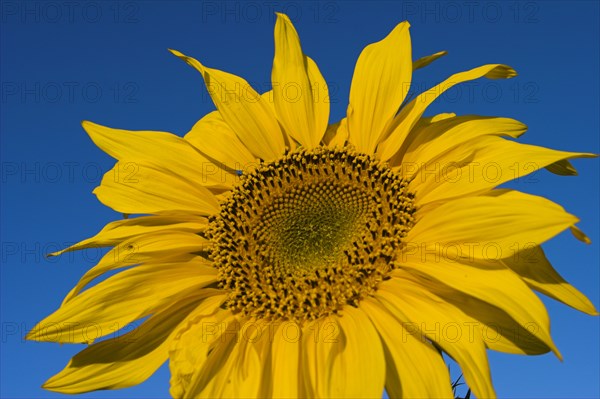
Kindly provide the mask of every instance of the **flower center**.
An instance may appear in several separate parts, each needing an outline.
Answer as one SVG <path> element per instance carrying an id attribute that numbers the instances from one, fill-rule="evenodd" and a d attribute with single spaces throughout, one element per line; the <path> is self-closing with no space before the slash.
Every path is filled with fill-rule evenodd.
<path id="1" fill-rule="evenodd" d="M 208 236 L 213 244 L 211 255 L 220 275 L 220 287 L 229 291 L 227 306 L 234 311 L 261 318 L 281 318 L 299 321 L 316 319 L 339 311 L 345 304 L 356 305 L 361 298 L 373 292 L 391 269 L 391 264 L 402 245 L 402 239 L 413 224 L 414 207 L 412 194 L 407 191 L 407 182 L 384 165 L 368 156 L 348 150 L 318 148 L 286 154 L 282 159 L 266 164 L 245 175 L 228 200 L 222 204 L 220 214 L 211 220 Z"/>

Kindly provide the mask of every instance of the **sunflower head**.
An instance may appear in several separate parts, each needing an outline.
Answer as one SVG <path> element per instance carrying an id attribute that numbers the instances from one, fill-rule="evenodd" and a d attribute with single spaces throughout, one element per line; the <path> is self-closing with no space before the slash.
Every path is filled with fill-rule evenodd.
<path id="1" fill-rule="evenodd" d="M 310 151 L 302 149 L 285 155 L 275 162 L 263 165 L 246 175 L 223 204 L 219 215 L 212 220 L 208 235 L 213 243 L 212 260 L 220 272 L 220 286 L 230 292 L 228 307 L 259 318 L 280 318 L 300 321 L 317 319 L 339 311 L 346 305 L 357 306 L 360 300 L 374 291 L 391 269 L 395 255 L 401 248 L 402 240 L 413 223 L 414 205 L 405 179 L 371 157 L 346 149 L 316 147 Z"/>
<path id="2" fill-rule="evenodd" d="M 589 314 L 598 314 L 590 301 L 554 271 L 539 245 L 568 228 L 582 241 L 590 241 L 575 225 L 579 220 L 548 199 L 496 187 L 514 178 L 514 164 L 533 163 L 561 175 L 576 174 L 568 159 L 594 155 L 559 151 L 515 142 L 527 127 L 514 119 L 447 113 L 425 117 L 427 106 L 453 85 L 478 78 L 501 79 L 517 76 L 508 65 L 489 64 L 456 74 L 412 99 L 405 98 L 414 72 L 446 54 L 442 51 L 413 61 L 408 22 L 399 23 L 385 38 L 364 48 L 354 69 L 346 117 L 329 124 L 328 86 L 315 62 L 305 54 L 295 29 L 287 15 L 277 14 L 271 91 L 259 94 L 243 78 L 209 67 L 173 49 L 173 53 L 200 72 L 217 109 L 199 120 L 184 138 L 165 132 L 117 130 L 87 122 L 83 125 L 95 143 L 118 161 L 94 192 L 101 202 L 118 212 L 139 216 L 110 223 L 96 235 L 61 252 L 99 246 L 115 247 L 93 268 L 86 273 L 57 310 L 27 334 L 29 339 L 91 344 L 43 386 L 66 394 L 125 387 L 145 381 L 168 358 L 171 369 L 171 394 L 176 397 L 380 397 L 385 387 L 390 397 L 453 397 L 452 385 L 442 354 L 447 354 L 459 364 L 467 384 L 478 397 L 494 397 L 486 349 L 522 354 L 559 353 L 551 338 L 548 314 L 533 289 Z M 103 336 L 140 319 L 140 326 L 128 334 L 94 343 L 87 333 L 91 323 Z M 501 172 L 496 179 L 488 179 L 475 168 L 492 162 Z M 285 93 L 291 84 L 301 96 L 290 102 Z M 443 334 L 448 325 L 459 329 L 459 335 Z M 113 275 L 90 287 L 97 277 L 116 271 Z M 498 333 L 491 341 L 484 332 L 492 327 Z M 135 180 L 122 172 L 135 165 Z"/>

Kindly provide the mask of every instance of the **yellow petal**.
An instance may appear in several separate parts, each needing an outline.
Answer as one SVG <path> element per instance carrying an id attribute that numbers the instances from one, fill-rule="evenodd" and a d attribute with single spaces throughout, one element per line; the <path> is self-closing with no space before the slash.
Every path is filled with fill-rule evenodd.
<path id="1" fill-rule="evenodd" d="M 283 136 L 277 120 L 271 108 L 259 94 L 243 78 L 215 69 L 207 68 L 194 58 L 188 57 L 177 51 L 171 49 L 172 53 L 182 59 L 201 73 L 213 101 L 225 121 L 254 156 L 269 161 L 279 158 L 284 152 L 285 147 Z"/>
<path id="2" fill-rule="evenodd" d="M 347 120 L 348 119 L 344 118 L 339 121 L 331 125 L 329 125 L 323 138 L 323 143 L 330 147 L 343 147 L 348 139 Z"/>
<path id="3" fill-rule="evenodd" d="M 451 259 L 444 256 L 444 250 L 440 251 L 435 258 L 429 254 L 416 252 L 409 254 L 405 253 L 400 262 L 402 268 L 408 270 L 413 274 L 425 277 L 424 281 L 436 281 L 452 289 L 452 293 L 447 295 L 463 293 L 485 302 L 503 311 L 519 325 L 524 329 L 533 326 L 532 334 L 536 339 L 530 346 L 533 351 L 539 353 L 544 353 L 551 349 L 560 357 L 559 353 L 550 336 L 550 321 L 546 310 L 543 304 L 539 299 L 521 280 L 517 275 L 498 261 L 485 260 Z M 528 342 L 521 342 L 516 345 L 521 354 L 527 348 Z"/>
<path id="4" fill-rule="evenodd" d="M 152 214 L 184 212 L 190 214 L 200 216 L 209 216 L 217 213 L 220 205 L 212 192 L 202 186 L 202 177 L 198 182 L 187 180 L 167 169 L 156 169 L 143 161 L 131 160 L 117 163 L 114 168 L 105 174 L 100 185 L 93 191 L 101 202 L 117 212 L 128 214 Z"/>
<path id="5" fill-rule="evenodd" d="M 559 175 L 568 176 L 573 176 L 578 174 L 577 171 L 571 163 L 567 160 L 561 160 L 547 166 L 546 169 L 552 173 Z"/>
<path id="6" fill-rule="evenodd" d="M 464 257 L 480 259 L 500 259 L 508 257 L 528 245 L 538 245 L 546 241 L 577 222 L 578 218 L 565 212 L 562 207 L 542 197 L 525 194 L 517 191 L 506 190 L 500 194 L 461 198 L 450 201 L 424 213 L 407 235 L 406 242 L 422 251 L 444 251 L 447 257 Z"/>
<path id="7" fill-rule="evenodd" d="M 185 393 L 189 388 L 192 377 L 202 366 L 206 360 L 206 356 L 212 344 L 218 341 L 221 337 L 221 324 L 232 316 L 230 312 L 221 308 L 228 295 L 224 294 L 211 297 L 200 304 L 188 317 L 185 322 L 180 324 L 173 334 L 172 342 L 169 352 L 169 367 L 171 372 L 170 387 L 170 393 L 172 397 L 177 398 L 189 397 Z"/>
<path id="8" fill-rule="evenodd" d="M 170 353 L 172 377 L 171 394 L 175 398 L 256 397 L 260 389 L 262 373 L 261 355 L 257 351 L 258 346 L 254 345 L 252 333 L 248 333 L 248 329 L 256 326 L 260 331 L 262 323 L 237 318 L 228 311 L 222 311 L 210 317 L 204 317 L 193 320 L 175 338 L 174 345 Z"/>
<path id="9" fill-rule="evenodd" d="M 193 386 L 190 390 L 190 397 L 213 398 L 256 398 L 259 391 L 261 383 L 263 369 L 263 365 L 254 345 L 245 338 L 240 336 L 234 345 L 228 357 L 228 361 L 218 373 L 212 372 L 213 376 L 211 381 L 203 388 Z"/>
<path id="10" fill-rule="evenodd" d="M 421 117 L 406 137 L 401 147 L 392 158 L 390 158 L 388 162 L 394 171 L 398 171 L 402 173 L 405 168 L 402 167 L 405 162 L 403 162 L 404 155 L 408 148 L 414 146 L 413 142 L 419 142 L 423 141 L 422 136 L 424 129 L 438 122 L 456 117 L 456 114 L 452 113 L 443 113 L 428 117 Z M 413 170 L 415 168 L 412 164 L 407 166 L 409 170 Z"/>
<path id="11" fill-rule="evenodd" d="M 362 52 L 356 64 L 350 90 L 349 104 L 347 114 L 348 121 L 349 141 L 355 146 L 358 151 L 369 154 L 373 153 L 388 123 L 394 117 L 407 93 L 412 79 L 412 53 L 408 22 L 402 22 L 396 26 L 388 36 L 379 42 L 368 45 Z"/>
<path id="12" fill-rule="evenodd" d="M 450 378 L 447 367 L 440 353 L 428 342 L 407 332 L 402 324 L 377 301 L 371 298 L 367 298 L 361 302 L 360 306 L 369 316 L 380 336 L 384 347 L 386 366 L 386 391 L 391 398 L 454 398 L 450 383 Z"/>
<path id="13" fill-rule="evenodd" d="M 204 298 L 210 293 L 208 289 L 203 293 L 188 297 L 159 312 L 152 316 L 140 326 L 129 333 L 91 345 L 76 355 L 61 372 L 49 379 L 42 387 L 46 389 L 67 394 L 76 394 L 105 389 L 118 389 L 136 385 L 144 381 L 158 369 L 168 357 L 168 350 L 171 340 L 173 331 Z"/>
<path id="14" fill-rule="evenodd" d="M 447 90 L 459 83 L 484 77 L 492 79 L 507 78 L 516 76 L 516 72 L 511 68 L 505 65 L 497 64 L 491 64 L 472 69 L 468 71 L 458 73 L 453 75 L 443 82 L 419 95 L 404 107 L 389 126 L 383 141 L 378 148 L 378 153 L 382 160 L 388 160 L 399 150 L 410 131 L 415 125 L 426 109 L 433 101 Z"/>
<path id="15" fill-rule="evenodd" d="M 580 241 L 589 245 L 591 242 L 590 238 L 580 229 L 576 226 L 571 226 L 570 229 L 574 237 Z"/>
<path id="16" fill-rule="evenodd" d="M 187 289 L 197 290 L 217 280 L 217 270 L 196 260 L 183 263 L 144 265 L 123 271 L 82 292 L 39 323 L 28 333 L 27 338 L 31 340 L 70 343 L 88 343 L 123 328 L 129 323 L 144 317 L 186 295 Z"/>
<path id="17" fill-rule="evenodd" d="M 270 383 L 271 387 L 269 397 L 278 398 L 291 398 L 306 397 L 303 393 L 303 383 L 300 364 L 301 358 L 301 340 L 299 334 L 296 337 L 296 332 L 300 332 L 301 328 L 298 324 L 288 321 L 275 326 L 272 342 Z"/>
<path id="18" fill-rule="evenodd" d="M 63 305 L 76 295 L 87 285 L 96 278 L 109 271 L 144 262 L 156 263 L 166 258 L 170 261 L 180 261 L 194 257 L 193 253 L 208 251 L 209 242 L 197 234 L 165 230 L 158 233 L 140 235 L 123 241 L 101 258 L 98 264 L 88 271 L 84 275 L 63 301 Z"/>
<path id="19" fill-rule="evenodd" d="M 511 256 L 501 260 L 505 265 L 513 270 L 520 275 L 523 280 L 532 288 L 550 297 L 585 313 L 592 315 L 599 315 L 591 301 L 583 294 L 563 279 L 552 266 L 546 257 L 541 247 L 532 245 L 525 248 Z"/>
<path id="20" fill-rule="evenodd" d="M 275 103 L 273 90 L 271 90 L 261 94 L 261 98 L 265 101 L 270 108 L 273 114 L 277 116 L 277 112 L 275 108 Z M 299 142 L 289 135 L 287 132 L 283 131 L 284 141 L 285 145 L 290 151 L 294 151 L 298 146 Z"/>
<path id="21" fill-rule="evenodd" d="M 396 316 L 410 334 L 414 334 L 418 337 L 423 335 L 440 346 L 447 353 L 461 366 L 466 382 L 476 396 L 480 398 L 494 398 L 495 394 L 491 381 L 491 377 L 484 343 L 478 326 L 474 325 L 467 332 L 460 329 L 462 321 L 471 319 L 457 308 L 449 304 L 426 289 L 417 285 L 413 282 L 396 277 L 382 283 L 375 296 L 390 312 Z"/>
<path id="22" fill-rule="evenodd" d="M 122 241 L 136 236 L 158 232 L 165 230 L 198 233 L 205 230 L 207 223 L 206 219 L 189 215 L 160 215 L 158 216 L 145 216 L 134 218 L 119 220 L 106 224 L 99 233 L 92 237 L 82 241 L 65 249 L 48 255 L 49 256 L 57 256 L 63 253 L 88 248 L 96 248 L 116 245 Z"/>
<path id="23" fill-rule="evenodd" d="M 238 138 L 221 116 L 217 110 L 208 114 L 198 121 L 186 135 L 184 138 L 208 157 L 223 164 L 226 170 L 230 171 L 245 170 L 251 170 L 254 166 L 258 165 L 259 161 Z"/>
<path id="24" fill-rule="evenodd" d="M 540 327 L 533 320 L 524 325 L 519 323 L 503 310 L 472 296 L 464 294 L 455 290 L 439 288 L 433 288 L 435 293 L 449 303 L 460 309 L 472 319 L 463 322 L 465 331 L 475 325 L 479 325 L 483 341 L 489 349 L 507 353 L 516 354 L 537 355 L 546 353 L 553 350 L 537 336 Z M 561 360 L 560 353 L 555 352 Z"/>
<path id="25" fill-rule="evenodd" d="M 262 392 L 264 383 L 265 363 L 268 356 L 267 352 L 271 344 L 269 341 L 269 335 L 270 331 L 266 322 L 249 319 L 242 323 L 238 345 L 236 347 L 238 356 L 230 359 L 233 369 L 230 383 L 226 384 L 226 389 L 219 397 L 232 397 L 249 398 L 260 397 L 259 392 Z M 216 397 L 209 394 L 209 398 Z"/>
<path id="26" fill-rule="evenodd" d="M 559 160 L 584 157 L 593 157 L 593 154 L 567 152 L 554 150 L 536 146 L 523 144 L 490 135 L 485 135 L 453 147 L 448 148 L 448 141 L 444 140 L 438 145 L 435 139 L 427 152 L 423 152 L 417 155 L 422 157 L 419 166 L 409 186 L 417 195 L 421 204 L 455 197 L 484 192 L 513 179 L 522 178 L 542 168 Z"/>
<path id="27" fill-rule="evenodd" d="M 222 178 L 218 166 L 206 158 L 185 140 L 171 133 L 150 131 L 131 131 L 106 127 L 85 120 L 82 125 L 97 146 L 119 161 L 140 163 L 156 170 L 168 171 L 179 176 L 183 179 L 197 185 L 208 186 L 222 186 Z M 115 176 L 115 178 L 135 178 L 135 167 L 121 171 L 123 176 Z"/>
<path id="28" fill-rule="evenodd" d="M 440 51 L 442 52 L 435 53 L 431 55 L 423 57 L 413 62 L 413 71 L 414 71 L 427 66 L 436 60 L 442 57 L 443 56 L 447 55 L 447 51 Z"/>
<path id="29" fill-rule="evenodd" d="M 214 340 L 212 345 L 196 344 L 197 349 L 191 360 L 196 362 L 192 364 L 195 369 L 191 377 L 189 387 L 181 398 L 212 398 L 223 397 L 223 392 L 226 388 L 226 384 L 231 382 L 230 376 L 232 372 L 233 366 L 230 359 L 237 357 L 238 351 L 237 343 L 238 335 L 235 327 L 230 327 L 238 322 L 237 318 L 232 318 L 222 322 L 218 328 L 232 331 L 227 334 L 221 333 L 218 340 Z M 197 340 L 203 335 L 200 335 L 195 339 Z M 212 324 L 208 324 L 211 328 Z"/>
<path id="30" fill-rule="evenodd" d="M 520 122 L 509 118 L 486 117 L 473 115 L 466 115 L 441 119 L 424 126 L 409 144 L 402 159 L 403 163 L 411 164 L 413 168 L 418 165 L 434 159 L 448 150 L 461 145 L 468 145 L 471 140 L 483 136 L 505 136 L 516 138 L 520 136 L 527 130 L 527 126 Z"/>
<path id="31" fill-rule="evenodd" d="M 314 396 L 326 398 L 378 398 L 383 394 L 385 379 L 385 361 L 381 341 L 374 326 L 363 311 L 346 305 L 340 317 L 332 317 L 311 324 L 303 341 L 306 346 L 306 375 L 310 376 Z"/>
<path id="32" fill-rule="evenodd" d="M 308 322 L 304 324 L 300 335 L 301 343 L 301 365 L 302 369 L 300 373 L 303 377 L 303 387 L 306 397 L 326 397 L 326 385 L 329 380 L 332 359 L 339 351 L 337 348 L 341 338 L 339 326 L 333 317 L 329 316 L 318 320 Z M 291 329 L 292 333 L 284 332 L 290 336 L 296 332 Z"/>
<path id="33" fill-rule="evenodd" d="M 298 35 L 290 19 L 285 14 L 277 13 L 277 20 L 275 26 L 275 54 L 272 72 L 272 82 L 275 108 L 277 112 L 278 118 L 288 134 L 300 143 L 304 148 L 312 148 L 318 146 L 327 127 L 329 116 L 329 97 L 327 85 L 316 64 L 303 53 Z"/>

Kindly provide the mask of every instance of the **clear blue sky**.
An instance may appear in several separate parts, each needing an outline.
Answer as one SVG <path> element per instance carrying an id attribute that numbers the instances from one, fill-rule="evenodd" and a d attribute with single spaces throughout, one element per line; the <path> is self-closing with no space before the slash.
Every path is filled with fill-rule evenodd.
<path id="1" fill-rule="evenodd" d="M 435 103 L 428 113 L 446 112 L 505 116 L 519 119 L 531 128 L 522 141 L 565 150 L 599 152 L 599 3 L 546 1 L 403 2 L 267 1 L 237 2 L 148 1 L 42 2 L 1 1 L 1 149 L 2 153 L 1 398 L 53 398 L 62 396 L 39 388 L 44 380 L 60 370 L 82 346 L 27 342 L 22 339 L 28 329 L 55 309 L 80 276 L 98 260 L 100 252 L 78 253 L 47 261 L 42 255 L 87 237 L 120 216 L 101 205 L 91 192 L 114 161 L 95 147 L 79 125 L 84 118 L 114 127 L 170 131 L 181 135 L 213 107 L 197 73 L 166 50 L 176 48 L 203 61 L 206 65 L 240 74 L 262 91 L 268 89 L 273 52 L 274 10 L 288 13 L 299 31 L 305 52 L 316 60 L 333 89 L 332 122 L 344 115 L 355 60 L 364 46 L 385 36 L 398 21 L 410 20 L 415 58 L 446 49 L 449 55 L 414 76 L 420 88 L 429 87 L 453 73 L 486 63 L 509 63 L 520 75 L 509 81 L 478 81 L 454 89 Z M 599 320 L 543 298 L 552 318 L 552 334 L 565 359 L 562 363 L 551 355 L 531 357 L 490 353 L 494 382 L 500 397 L 598 397 L 599 349 L 598 344 Z M 545 245 L 547 254 L 561 274 L 590 297 L 599 309 L 599 161 L 595 159 L 576 161 L 579 177 L 559 177 L 543 171 L 513 187 L 551 198 L 582 219 L 580 226 L 594 242 L 587 247 L 566 232 Z M 87 394 L 87 398 L 164 397 L 168 394 L 168 369 L 166 365 L 144 384 L 127 390 Z"/>

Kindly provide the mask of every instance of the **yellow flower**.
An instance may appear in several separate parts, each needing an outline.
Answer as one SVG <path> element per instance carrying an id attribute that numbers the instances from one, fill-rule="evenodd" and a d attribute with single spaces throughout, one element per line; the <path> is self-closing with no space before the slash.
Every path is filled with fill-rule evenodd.
<path id="1" fill-rule="evenodd" d="M 118 161 L 95 191 L 100 201 L 120 213 L 143 215 L 110 223 L 95 236 L 64 250 L 69 251 L 101 246 L 115 247 L 70 291 L 60 308 L 29 332 L 29 340 L 90 344 L 43 387 L 66 394 L 126 387 L 143 382 L 168 358 L 173 397 L 381 397 L 384 387 L 391 397 L 452 397 L 451 383 L 442 352 L 456 360 L 476 397 L 494 397 L 485 349 L 521 354 L 559 353 L 550 336 L 548 314 L 532 288 L 587 314 L 598 314 L 589 300 L 560 277 L 545 257 L 540 245 L 569 227 L 581 241 L 590 241 L 575 225 L 579 220 L 548 199 L 496 187 L 516 177 L 513 166 L 529 163 L 562 175 L 576 174 L 568 159 L 594 155 L 558 151 L 515 142 L 527 126 L 508 118 L 445 114 L 423 118 L 426 107 L 452 85 L 479 78 L 500 79 L 517 75 L 507 65 L 486 65 L 456 74 L 410 101 L 406 97 L 413 72 L 446 54 L 442 52 L 413 62 L 408 22 L 399 23 L 387 37 L 364 48 L 355 66 L 346 118 L 329 126 L 328 87 L 315 62 L 303 53 L 296 30 L 286 16 L 279 13 L 275 27 L 275 51 L 271 91 L 260 95 L 238 76 L 207 67 L 194 59 L 172 51 L 201 73 L 217 109 L 200 120 L 184 138 L 161 132 L 118 130 L 86 122 L 82 125 L 96 144 Z M 139 319 L 137 330 L 92 344 L 95 337 L 107 335 Z M 89 288 L 97 277 L 123 269 Z M 521 177 L 535 168 L 521 168 Z"/>

